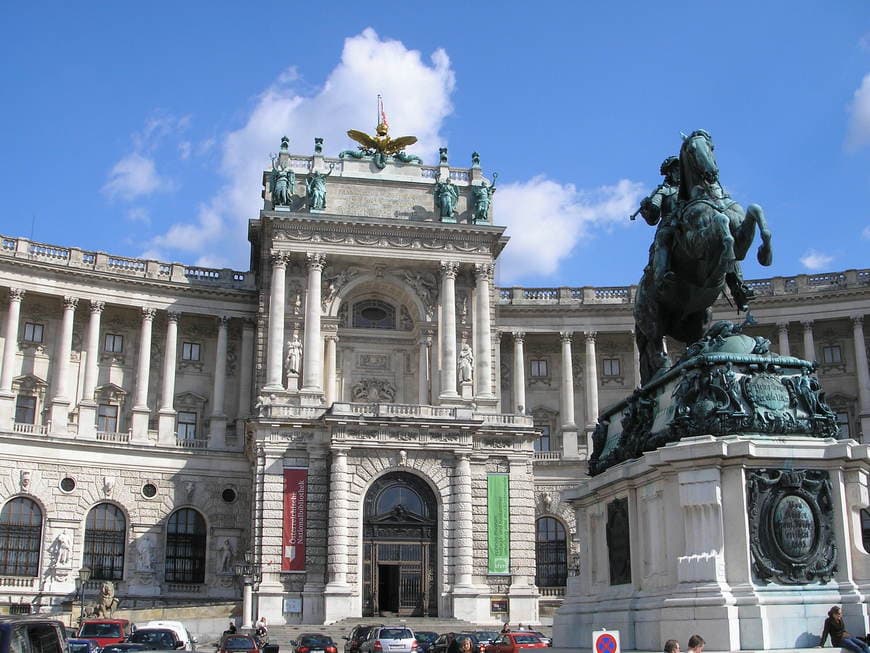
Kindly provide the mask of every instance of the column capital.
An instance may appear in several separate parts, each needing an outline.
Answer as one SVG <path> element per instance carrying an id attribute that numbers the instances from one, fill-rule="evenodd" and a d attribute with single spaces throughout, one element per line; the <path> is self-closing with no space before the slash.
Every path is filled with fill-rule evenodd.
<path id="1" fill-rule="evenodd" d="M 854 328 L 855 327 L 859 327 L 863 328 L 864 319 L 864 315 L 862 314 L 860 315 L 854 315 L 850 316 Z"/>
<path id="2" fill-rule="evenodd" d="M 811 330 L 813 327 L 814 322 L 811 320 L 804 320 L 806 321 L 801 321 L 802 327 L 803 325 L 804 330 Z"/>
<path id="3" fill-rule="evenodd" d="M 452 279 L 456 278 L 459 267 L 459 263 L 454 261 L 440 261 L 440 270 L 442 277 Z"/>
<path id="4" fill-rule="evenodd" d="M 593 342 L 594 344 L 597 335 L 597 331 L 591 330 L 583 332 L 585 336 L 586 342 Z"/>
<path id="5" fill-rule="evenodd" d="M 104 311 L 105 307 L 105 301 L 89 300 L 90 313 L 95 314 L 100 314 Z"/>
<path id="6" fill-rule="evenodd" d="M 495 336 L 498 343 L 500 343 L 503 335 L 504 335 L 504 332 L 500 330 L 496 330 L 495 332 Z"/>
<path id="7" fill-rule="evenodd" d="M 488 263 L 486 264 L 474 264 L 474 273 L 475 277 L 478 282 L 483 281 L 490 281 L 492 277 L 494 270 L 494 266 Z"/>
<path id="8" fill-rule="evenodd" d="M 180 312 L 168 311 L 167 314 L 167 318 L 169 322 L 173 322 L 177 323 L 180 320 L 181 314 Z"/>
<path id="9" fill-rule="evenodd" d="M 573 336 L 573 331 L 560 331 L 560 338 L 561 342 L 570 344 Z"/>
<path id="10" fill-rule="evenodd" d="M 417 344 L 421 346 L 430 347 L 433 342 L 433 338 L 434 334 L 430 331 L 424 331 L 418 339 Z"/>
<path id="11" fill-rule="evenodd" d="M 515 343 L 523 343 L 526 334 L 522 331 L 514 331 L 512 333 Z"/>
<path id="12" fill-rule="evenodd" d="M 324 339 L 328 341 L 332 341 L 336 343 L 338 343 L 340 340 L 339 336 L 335 333 L 325 333 L 324 335 Z"/>
<path id="13" fill-rule="evenodd" d="M 333 459 L 346 459 L 348 453 L 347 449 L 343 448 L 334 448 L 334 447 L 330 449 Z"/>
<path id="14" fill-rule="evenodd" d="M 221 328 L 227 328 L 230 318 L 230 317 L 225 315 L 221 315 L 217 317 L 218 322 L 218 326 Z"/>
<path id="15" fill-rule="evenodd" d="M 256 320 L 250 317 L 242 318 L 242 326 L 243 330 L 252 330 L 256 328 Z"/>
<path id="16" fill-rule="evenodd" d="M 77 297 L 69 296 L 64 296 L 63 298 L 64 308 L 66 309 L 75 310 L 77 306 L 79 300 Z"/>
<path id="17" fill-rule="evenodd" d="M 787 332 L 788 330 L 788 322 L 778 322 L 776 326 L 779 332 Z"/>
<path id="18" fill-rule="evenodd" d="M 9 288 L 8 292 L 9 294 L 9 302 L 20 302 L 25 294 L 25 290 L 18 288 Z"/>
<path id="19" fill-rule="evenodd" d="M 156 309 L 147 307 L 142 307 L 141 310 L 142 319 L 145 321 L 153 321 L 156 315 L 157 311 Z"/>
<path id="20" fill-rule="evenodd" d="M 460 451 L 458 452 L 454 452 L 454 455 L 458 462 L 470 462 L 470 453 L 465 451 Z"/>
<path id="21" fill-rule="evenodd" d="M 273 268 L 286 268 L 289 261 L 289 257 L 286 253 L 280 252 L 272 252 L 270 255 L 270 261 Z"/>
<path id="22" fill-rule="evenodd" d="M 306 255 L 306 262 L 309 270 L 323 270 L 326 265 L 326 255 L 322 253 L 307 252 Z"/>

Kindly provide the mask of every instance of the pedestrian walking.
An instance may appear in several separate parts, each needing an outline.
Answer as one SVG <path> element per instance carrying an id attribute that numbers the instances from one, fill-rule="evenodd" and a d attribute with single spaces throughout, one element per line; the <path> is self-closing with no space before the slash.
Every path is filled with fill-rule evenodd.
<path id="1" fill-rule="evenodd" d="M 680 646 L 677 640 L 674 639 L 670 639 L 665 642 L 664 647 L 664 653 L 680 653 Z"/>
<path id="2" fill-rule="evenodd" d="M 700 635 L 694 634 L 689 638 L 688 643 L 688 653 L 703 653 L 705 645 L 705 640 Z"/>

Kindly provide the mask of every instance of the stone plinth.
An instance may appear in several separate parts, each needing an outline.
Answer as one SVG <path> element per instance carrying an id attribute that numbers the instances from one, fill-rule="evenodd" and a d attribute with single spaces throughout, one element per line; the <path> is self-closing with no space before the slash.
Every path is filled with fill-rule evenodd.
<path id="1" fill-rule="evenodd" d="M 860 510 L 868 506 L 868 447 L 853 442 L 802 436 L 746 435 L 690 437 L 610 468 L 563 495 L 576 510 L 577 527 L 588 533 L 580 548 L 580 576 L 569 585 L 565 600 L 554 619 L 554 644 L 558 647 L 590 642 L 594 629 L 620 629 L 623 649 L 658 650 L 669 637 L 684 642 L 695 632 L 703 635 L 710 650 L 752 650 L 789 649 L 815 646 L 827 611 L 834 604 L 842 605 L 848 631 L 867 633 L 870 586 L 870 557 L 862 545 Z M 611 585 L 612 574 L 622 583 Z"/>

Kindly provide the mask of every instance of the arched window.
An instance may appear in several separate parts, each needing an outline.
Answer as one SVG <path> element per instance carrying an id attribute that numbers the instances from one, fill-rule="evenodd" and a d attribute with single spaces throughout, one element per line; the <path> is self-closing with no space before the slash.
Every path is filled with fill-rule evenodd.
<path id="1" fill-rule="evenodd" d="M 0 512 L 0 575 L 37 577 L 38 573 L 42 528 L 42 512 L 38 505 L 30 499 L 23 497 L 18 497 L 7 502 Z"/>
<path id="2" fill-rule="evenodd" d="M 110 503 L 101 503 L 92 508 L 86 519 L 84 543 L 83 564 L 92 570 L 91 578 L 95 580 L 122 580 L 123 571 L 126 535 L 126 519 L 120 508 Z"/>
<path id="3" fill-rule="evenodd" d="M 206 526 L 205 521 L 199 512 L 193 509 L 187 508 L 175 511 L 168 519 L 165 564 L 165 578 L 166 582 L 191 583 L 203 583 L 205 579 L 206 537 Z"/>
<path id="4" fill-rule="evenodd" d="M 356 328 L 385 329 L 392 330 L 396 330 L 396 310 L 394 306 L 383 301 L 375 299 L 367 299 L 355 303 L 353 307 L 353 316 L 352 325 Z"/>
<path id="5" fill-rule="evenodd" d="M 540 587 L 562 587 L 566 586 L 567 570 L 567 548 L 566 531 L 561 522 L 552 517 L 542 517 L 537 520 L 536 525 L 536 585 Z"/>

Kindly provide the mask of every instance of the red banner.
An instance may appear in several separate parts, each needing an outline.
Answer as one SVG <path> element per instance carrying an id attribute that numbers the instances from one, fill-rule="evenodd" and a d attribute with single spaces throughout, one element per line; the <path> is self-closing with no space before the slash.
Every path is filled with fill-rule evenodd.
<path id="1" fill-rule="evenodd" d="M 283 520 L 283 538 L 282 571 L 305 571 L 305 546 L 307 483 L 308 470 L 304 468 L 284 469 Z"/>

